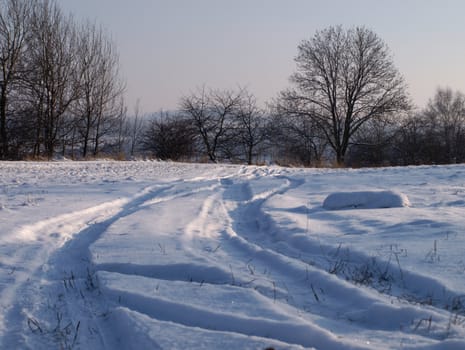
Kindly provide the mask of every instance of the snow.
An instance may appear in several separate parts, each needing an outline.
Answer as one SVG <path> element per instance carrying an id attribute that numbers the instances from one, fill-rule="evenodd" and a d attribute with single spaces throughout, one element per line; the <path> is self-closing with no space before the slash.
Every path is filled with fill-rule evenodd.
<path id="1" fill-rule="evenodd" d="M 125 162 L 100 161 L 84 162 L 0 162 L 0 349 L 179 349 L 183 348 L 296 349 L 465 349 L 465 262 L 464 257 L 465 165 L 366 169 L 307 169 L 141 161 Z"/>
<path id="2" fill-rule="evenodd" d="M 406 207 L 411 206 L 407 196 L 401 193 L 397 193 L 393 191 L 362 191 L 360 192 L 338 192 L 330 194 L 323 202 L 323 207 L 328 210 L 351 209 L 368 209 L 385 208 Z"/>

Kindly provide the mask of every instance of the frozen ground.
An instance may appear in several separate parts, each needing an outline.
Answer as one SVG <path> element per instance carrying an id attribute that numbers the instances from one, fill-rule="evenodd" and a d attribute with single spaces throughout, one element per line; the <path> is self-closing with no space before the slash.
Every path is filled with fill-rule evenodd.
<path id="1" fill-rule="evenodd" d="M 267 347 L 278 349 L 465 349 L 465 166 L 421 167 L 352 170 L 296 169 L 218 165 L 193 165 L 153 162 L 88 162 L 18 163 L 0 162 L 0 349 L 263 349 Z M 322 206 L 331 193 L 333 206 Z"/>

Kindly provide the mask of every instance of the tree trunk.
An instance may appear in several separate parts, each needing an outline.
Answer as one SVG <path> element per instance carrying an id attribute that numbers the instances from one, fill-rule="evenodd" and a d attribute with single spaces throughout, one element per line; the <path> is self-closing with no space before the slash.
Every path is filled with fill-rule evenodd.
<path id="1" fill-rule="evenodd" d="M 86 128 L 84 136 L 83 147 L 82 155 L 84 159 L 85 158 L 86 158 L 88 151 L 88 147 L 90 132 L 90 116 L 87 116 L 86 121 Z"/>
<path id="2" fill-rule="evenodd" d="M 336 163 L 338 167 L 343 167 L 345 163 L 345 152 L 341 149 L 337 149 L 336 152 Z"/>
<path id="3" fill-rule="evenodd" d="M 252 165 L 253 153 L 253 147 L 254 146 L 250 145 L 248 147 L 247 159 L 247 163 L 248 165 Z"/>
<path id="4" fill-rule="evenodd" d="M 6 124 L 6 110 L 7 102 L 6 89 L 7 88 L 3 87 L 2 88 L 0 99 L 0 159 L 6 159 L 8 155 L 8 144 Z"/>
<path id="5" fill-rule="evenodd" d="M 97 123 L 95 133 L 95 141 L 94 145 L 93 156 L 97 156 L 99 151 L 100 133 L 101 115 L 99 115 L 97 121 Z"/>

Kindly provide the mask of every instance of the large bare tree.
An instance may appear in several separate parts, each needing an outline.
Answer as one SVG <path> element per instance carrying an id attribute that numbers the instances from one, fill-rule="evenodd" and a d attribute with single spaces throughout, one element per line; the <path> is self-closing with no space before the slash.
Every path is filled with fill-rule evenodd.
<path id="1" fill-rule="evenodd" d="M 121 113 L 124 84 L 119 75 L 119 60 L 115 45 L 101 28 L 89 23 L 78 26 L 72 16 L 67 16 L 61 11 L 57 0 L 0 0 L 0 159 L 8 157 L 21 157 L 27 155 L 52 157 L 61 143 L 63 155 L 66 150 L 65 146 L 70 144 L 74 155 L 74 146 L 82 146 L 82 153 L 85 157 L 92 147 L 92 154 L 97 154 L 104 143 L 103 138 L 117 129 Z"/>
<path id="2" fill-rule="evenodd" d="M 65 16 L 55 2 L 46 0 L 35 3 L 31 22 L 32 28 L 32 35 L 30 40 L 27 58 L 30 70 L 28 78 L 29 90 L 28 96 L 30 104 L 36 115 L 36 130 L 37 130 L 34 155 L 44 155 L 49 158 L 53 156 L 54 151 L 59 141 L 63 129 L 67 126 L 69 107 L 79 97 L 79 70 L 77 64 L 76 55 L 78 46 L 76 27 L 72 18 Z"/>
<path id="3" fill-rule="evenodd" d="M 9 136 L 8 133 L 8 120 L 7 116 L 9 107 L 9 99 L 15 84 L 20 80 L 21 64 L 26 46 L 30 18 L 31 2 L 27 0 L 0 0 L 0 159 L 8 157 Z"/>
<path id="4" fill-rule="evenodd" d="M 296 58 L 297 70 L 291 77 L 292 89 L 282 92 L 280 104 L 281 112 L 291 115 L 307 116 L 315 122 L 325 135 L 329 144 L 335 152 L 337 163 L 342 164 L 352 137 L 362 125 L 370 119 L 408 109 L 409 103 L 403 78 L 395 67 L 387 45 L 372 31 L 363 27 L 346 30 L 339 26 L 317 31 L 312 39 L 303 41 L 298 47 L 298 54 Z"/>
<path id="5" fill-rule="evenodd" d="M 114 44 L 102 29 L 91 23 L 86 23 L 80 28 L 78 50 L 76 57 L 79 79 L 78 89 L 79 95 L 74 106 L 74 110 L 78 120 L 77 125 L 82 138 L 82 156 L 87 157 L 91 145 L 93 147 L 93 155 L 98 155 L 101 137 L 108 132 L 108 127 L 113 127 L 120 112 L 120 102 L 124 89 L 124 84 L 119 75 L 119 57 Z"/>

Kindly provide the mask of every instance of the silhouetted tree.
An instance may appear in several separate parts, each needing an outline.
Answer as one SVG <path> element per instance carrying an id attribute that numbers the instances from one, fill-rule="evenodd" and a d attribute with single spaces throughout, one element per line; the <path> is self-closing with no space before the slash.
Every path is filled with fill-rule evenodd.
<path id="1" fill-rule="evenodd" d="M 254 95 L 245 89 L 241 89 L 239 93 L 240 97 L 238 103 L 235 113 L 237 137 L 238 139 L 234 141 L 239 144 L 243 150 L 242 152 L 248 165 L 252 164 L 253 160 L 257 155 L 257 148 L 262 145 L 266 138 L 266 123 L 265 112 L 258 107 L 256 99 Z"/>
<path id="2" fill-rule="evenodd" d="M 13 156 L 19 157 L 26 155 L 52 157 L 61 145 L 61 151 L 64 155 L 69 144 L 74 155 L 74 148 L 82 146 L 82 154 L 86 156 L 91 146 L 94 155 L 98 153 L 104 135 L 110 135 L 118 125 L 119 108 L 124 86 L 119 76 L 118 57 L 115 46 L 101 29 L 88 23 L 78 27 L 72 17 L 64 15 L 56 0 L 0 0 L 0 159 Z"/>
<path id="3" fill-rule="evenodd" d="M 233 135 L 236 111 L 241 99 L 241 91 L 237 92 L 230 90 L 212 90 L 206 91 L 204 88 L 192 94 L 181 99 L 181 111 L 186 118 L 190 119 L 200 138 L 201 142 L 210 161 L 217 162 L 220 156 L 230 157 L 231 145 L 231 139 Z"/>
<path id="4" fill-rule="evenodd" d="M 195 145 L 194 139 L 196 130 L 194 129 L 190 120 L 178 115 L 172 115 L 162 112 L 161 115 L 156 115 L 148 122 L 148 126 L 143 134 L 142 141 L 143 149 L 157 158 L 164 160 L 171 160 L 175 161 L 189 158 L 193 156 Z"/>
<path id="5" fill-rule="evenodd" d="M 21 78 L 24 62 L 23 63 L 27 41 L 27 37 L 30 31 L 29 27 L 30 23 L 31 6 L 31 2 L 27 0 L 0 0 L 0 159 L 8 158 L 9 150 L 10 135 L 8 129 L 9 119 L 7 114 L 12 114 L 11 104 L 9 100 L 15 88 L 18 89 L 18 84 Z"/>
<path id="6" fill-rule="evenodd" d="M 296 109 L 295 100 L 291 100 L 281 99 L 274 107 L 272 123 L 269 127 L 271 135 L 271 141 L 279 156 L 278 158 L 283 158 L 279 162 L 298 164 L 308 166 L 320 164 L 327 149 L 328 143 L 325 135 L 316 121 L 307 114 L 299 113 L 295 113 Z"/>
<path id="7" fill-rule="evenodd" d="M 51 1 L 36 2 L 32 12 L 31 29 L 31 37 L 28 48 L 27 63 L 29 67 L 27 82 L 29 90 L 27 93 L 31 109 L 35 111 L 36 117 L 35 131 L 36 135 L 34 155 L 44 155 L 51 158 L 60 139 L 60 135 L 68 125 L 65 119 L 70 106 L 79 96 L 79 71 L 76 58 L 78 37 L 74 23 L 70 17 L 65 17 L 55 2 Z"/>
<path id="8" fill-rule="evenodd" d="M 465 95 L 458 91 L 454 92 L 449 88 L 438 88 L 433 98 L 429 100 L 427 105 L 423 112 L 424 118 L 430 126 L 431 132 L 435 134 L 436 144 L 441 147 L 440 154 L 436 155 L 434 161 L 440 163 L 453 163 L 465 160 L 464 144 L 465 140 Z"/>
<path id="9" fill-rule="evenodd" d="M 93 149 L 93 154 L 97 155 L 101 138 L 108 132 L 108 127 L 113 128 L 115 123 L 113 119 L 117 119 L 120 109 L 119 101 L 125 89 L 119 75 L 119 58 L 114 44 L 104 32 L 94 24 L 87 23 L 81 26 L 79 33 L 78 51 L 76 56 L 79 72 L 79 96 L 73 108 L 77 118 L 79 132 L 82 138 L 82 156 L 87 157 L 91 144 Z"/>
<path id="10" fill-rule="evenodd" d="M 375 166 L 397 164 L 395 148 L 396 137 L 399 129 L 399 123 L 395 123 L 391 118 L 373 118 L 365 123 L 353 136 L 353 140 L 348 151 L 348 161 L 351 165 L 362 166 Z"/>
<path id="11" fill-rule="evenodd" d="M 418 165 L 424 163 L 432 163 L 432 154 L 437 153 L 432 149 L 436 148 L 436 141 L 423 115 L 419 113 L 414 113 L 406 118 L 397 130 L 397 131 L 394 143 L 393 141 L 395 153 L 401 165 Z"/>
<path id="12" fill-rule="evenodd" d="M 307 116 L 313 120 L 323 132 L 329 144 L 335 152 L 337 163 L 342 164 L 351 139 L 364 123 L 387 114 L 393 114 L 408 108 L 409 104 L 403 79 L 395 67 L 386 44 L 372 31 L 362 27 L 344 30 L 339 26 L 317 31 L 312 39 L 303 41 L 298 47 L 298 54 L 295 60 L 297 64 L 297 71 L 290 79 L 295 88 L 282 92 L 280 97 L 291 109 L 286 112 L 293 115 Z"/>

